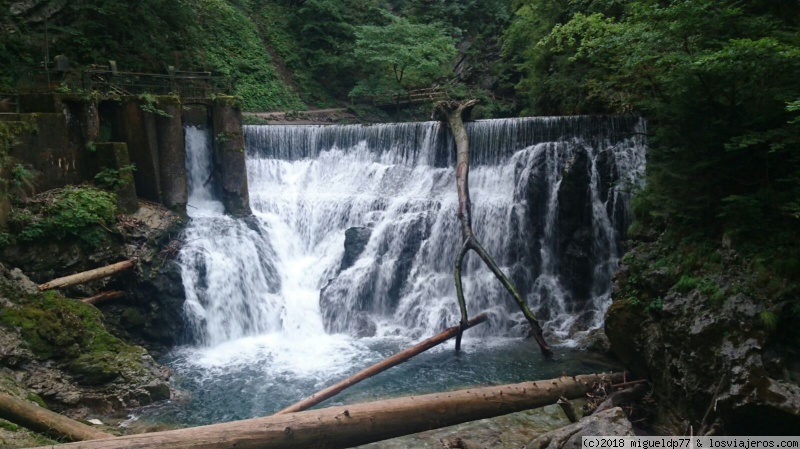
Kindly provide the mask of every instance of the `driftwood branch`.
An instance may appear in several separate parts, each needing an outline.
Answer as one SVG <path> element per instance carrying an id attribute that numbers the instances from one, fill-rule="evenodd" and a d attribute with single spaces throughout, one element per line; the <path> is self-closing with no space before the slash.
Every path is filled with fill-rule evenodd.
<path id="1" fill-rule="evenodd" d="M 398 353 L 351 376 L 306 398 L 299 402 L 276 413 L 277 415 L 302 411 L 314 406 L 336 395 L 345 389 L 355 384 L 406 361 L 412 357 L 436 346 L 455 336 L 460 334 L 460 327 L 455 326 L 445 330 L 434 336 L 412 347 Z M 485 311 L 469 320 L 470 327 L 486 321 L 487 317 Z"/>
<path id="2" fill-rule="evenodd" d="M 116 438 L 63 445 L 64 449 L 74 448 L 91 449 L 214 449 L 224 447 L 242 449 L 267 449 L 351 447 L 418 432 L 554 404 L 562 396 L 573 399 L 583 396 L 595 382 L 608 377 L 613 381 L 621 382 L 621 374 L 604 375 L 596 374 L 456 391 L 398 398 L 388 400 L 298 412 L 200 427 L 124 436 Z"/>
<path id="3" fill-rule="evenodd" d="M 477 99 L 463 102 L 449 101 L 438 102 L 434 110 L 433 118 L 447 123 L 456 145 L 456 185 L 458 196 L 458 218 L 460 223 L 462 246 L 455 263 L 454 274 L 457 297 L 461 314 L 461 319 L 460 323 L 462 331 L 469 327 L 467 316 L 466 303 L 463 292 L 461 274 L 463 262 L 467 252 L 471 250 L 475 251 L 478 255 L 506 289 L 523 313 L 531 328 L 531 334 L 537 342 L 543 354 L 547 357 L 552 356 L 552 351 L 544 339 L 542 328 L 520 293 L 479 242 L 472 228 L 471 201 L 469 191 L 469 169 L 470 149 L 469 142 L 464 123 L 464 116 L 469 114 L 472 108 L 477 104 Z M 456 350 L 460 350 L 461 337 L 459 334 L 456 338 Z"/>
<path id="4" fill-rule="evenodd" d="M 83 272 L 55 279 L 46 283 L 39 285 L 38 289 L 42 291 L 59 288 L 64 288 L 111 276 L 130 269 L 134 267 L 136 263 L 135 260 L 127 260 L 125 261 Z"/>
<path id="5" fill-rule="evenodd" d="M 106 291 L 93 296 L 81 299 L 82 302 L 89 304 L 95 305 L 112 299 L 116 299 L 124 296 L 126 292 L 120 291 Z"/>
<path id="6" fill-rule="evenodd" d="M 569 400 L 569 399 L 562 397 L 557 401 L 557 403 L 565 414 L 570 422 L 574 423 L 578 421 L 577 415 L 574 408 Z"/>
<path id="7" fill-rule="evenodd" d="M 43 433 L 59 440 L 78 441 L 103 439 L 116 437 L 114 435 L 98 430 L 92 427 L 10 395 L 0 393 L 0 418 L 4 419 L 36 432 Z"/>

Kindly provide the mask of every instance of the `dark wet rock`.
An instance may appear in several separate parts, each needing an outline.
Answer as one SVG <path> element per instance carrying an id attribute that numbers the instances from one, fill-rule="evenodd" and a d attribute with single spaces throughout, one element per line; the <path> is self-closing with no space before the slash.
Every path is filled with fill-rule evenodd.
<path id="1" fill-rule="evenodd" d="M 352 227 L 345 230 L 344 253 L 340 268 L 341 271 L 345 270 L 353 265 L 366 247 L 369 241 L 373 229 L 366 227 Z"/>
<path id="2" fill-rule="evenodd" d="M 624 411 L 619 406 L 582 419 L 577 422 L 537 437 L 526 445 L 524 449 L 582 449 L 582 437 L 587 436 L 634 436 L 633 428 Z"/>
<path id="3" fill-rule="evenodd" d="M 421 246 L 422 242 L 428 235 L 429 231 L 425 219 L 421 217 L 413 222 L 407 229 L 406 237 L 403 242 L 403 246 L 393 265 L 392 274 L 386 294 L 384 308 L 381 312 L 393 311 L 397 306 L 401 297 L 402 290 L 408 281 L 414 259 Z"/>
<path id="4" fill-rule="evenodd" d="M 594 268 L 598 261 L 592 251 L 593 247 L 592 216 L 590 160 L 585 148 L 578 148 L 564 170 L 563 177 L 558 194 L 558 215 L 557 232 L 559 272 L 562 283 L 569 291 L 574 302 L 589 299 Z"/>
<path id="5" fill-rule="evenodd" d="M 121 216 L 115 233 L 105 233 L 100 245 L 89 247 L 80 241 L 67 239 L 59 240 L 52 239 L 21 245 L 10 245 L 3 248 L 0 257 L 8 267 L 15 267 L 36 282 L 26 285 L 28 290 L 37 283 L 43 283 L 53 279 L 133 258 L 137 260 L 136 269 L 110 277 L 66 289 L 63 294 L 74 298 L 89 297 L 102 291 L 121 290 L 127 294 L 122 299 L 96 305 L 106 315 L 107 325 L 113 329 L 115 334 L 151 347 L 169 346 L 180 341 L 184 333 L 182 309 L 185 296 L 179 267 L 174 260 L 180 248 L 181 217 L 156 204 L 143 202 L 137 213 Z M 143 318 L 130 320 L 133 316 Z"/>
<path id="6" fill-rule="evenodd" d="M 706 278 L 706 293 L 699 286 L 680 292 L 671 286 L 676 282 L 669 272 L 652 266 L 659 255 L 657 241 L 637 245 L 625 258 L 623 266 L 615 281 L 614 301 L 607 314 L 605 328 L 614 352 L 630 371 L 651 381 L 659 406 L 657 425 L 680 434 L 691 424 L 696 429 L 719 420 L 725 433 L 743 435 L 790 434 L 800 426 L 800 390 L 797 377 L 791 375 L 800 344 L 798 318 L 788 310 L 781 314 L 781 326 L 771 331 L 764 325 L 761 318 L 766 308 L 765 301 L 739 290 L 750 274 L 733 262 L 736 256 L 732 251 L 721 251 L 726 269 L 719 273 L 692 273 Z M 709 417 L 703 423 L 703 418 L 710 409 Z"/>
<path id="7" fill-rule="evenodd" d="M 356 315 L 355 322 L 355 336 L 359 338 L 372 337 L 376 335 L 377 329 L 376 323 L 372 319 L 368 314 L 364 313 L 360 313 Z"/>

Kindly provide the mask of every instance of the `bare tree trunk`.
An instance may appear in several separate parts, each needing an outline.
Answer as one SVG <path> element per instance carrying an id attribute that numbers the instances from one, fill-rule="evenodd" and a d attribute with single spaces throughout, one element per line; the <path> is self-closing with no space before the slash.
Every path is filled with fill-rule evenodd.
<path id="1" fill-rule="evenodd" d="M 462 237 L 462 246 L 455 263 L 454 274 L 458 302 L 461 310 L 461 326 L 462 330 L 469 327 L 465 299 L 463 293 L 461 274 L 464 257 L 469 250 L 474 250 L 510 294 L 519 307 L 531 327 L 531 334 L 537 342 L 543 354 L 547 357 L 552 356 L 552 351 L 544 339 L 542 328 L 520 293 L 478 241 L 473 231 L 471 221 L 471 202 L 469 192 L 469 163 L 470 153 L 469 140 L 464 126 L 463 115 L 471 110 L 478 100 L 470 100 L 465 102 L 444 101 L 437 104 L 434 111 L 434 118 L 443 121 L 447 122 L 455 142 L 457 155 L 456 164 L 456 184 L 459 202 L 458 213 Z M 460 350 L 461 335 L 456 336 L 456 350 Z"/>
<path id="2" fill-rule="evenodd" d="M 277 415 L 298 412 L 312 407 L 325 400 L 336 395 L 345 389 L 363 380 L 373 376 L 406 361 L 414 356 L 434 347 L 459 334 L 462 330 L 458 325 L 445 330 L 434 336 L 412 347 L 398 353 L 351 376 L 304 399 L 274 414 Z M 486 321 L 487 317 L 485 311 L 472 318 L 469 322 L 471 327 Z"/>
<path id="3" fill-rule="evenodd" d="M 622 373 L 610 375 L 597 374 L 554 379 L 399 398 L 381 401 L 319 409 L 185 429 L 125 436 L 115 438 L 63 445 L 64 449 L 72 448 L 93 449 L 208 449 L 227 448 L 248 449 L 331 448 L 350 447 L 423 431 L 554 404 L 562 396 L 573 399 L 583 396 L 596 381 L 621 381 Z"/>
<path id="4" fill-rule="evenodd" d="M 108 300 L 113 299 L 119 298 L 125 295 L 125 292 L 121 291 L 106 291 L 93 296 L 81 299 L 82 302 L 89 304 L 95 305 Z"/>
<path id="5" fill-rule="evenodd" d="M 63 288 L 81 284 L 91 281 L 111 276 L 123 271 L 133 268 L 136 264 L 135 260 L 129 260 L 71 275 L 55 279 L 46 283 L 39 285 L 38 289 L 42 291 L 59 288 Z"/>
<path id="6" fill-rule="evenodd" d="M 9 395 L 0 392 L 0 418 L 4 419 L 36 432 L 43 433 L 60 440 L 73 441 L 78 441 L 114 438 L 115 436 L 46 409 Z"/>

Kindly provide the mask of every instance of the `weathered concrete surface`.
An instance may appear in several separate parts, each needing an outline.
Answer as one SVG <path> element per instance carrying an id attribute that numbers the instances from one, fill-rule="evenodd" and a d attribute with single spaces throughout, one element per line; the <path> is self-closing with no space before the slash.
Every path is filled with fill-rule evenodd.
<path id="1" fill-rule="evenodd" d="M 245 158 L 245 151 L 241 123 L 241 110 L 233 97 L 217 97 L 214 101 L 213 114 L 213 125 L 214 147 L 216 171 L 219 175 L 218 184 L 222 192 L 222 200 L 228 214 L 235 217 L 244 217 L 252 214 L 249 205 L 249 197 Z"/>
<path id="2" fill-rule="evenodd" d="M 184 104 L 182 110 L 182 122 L 184 126 L 211 126 L 210 111 L 211 103 L 207 104 Z"/>
<path id="3" fill-rule="evenodd" d="M 182 107 L 179 99 L 172 97 L 160 97 L 158 103 L 158 108 L 170 116 L 160 115 L 156 117 L 157 141 L 159 160 L 162 204 L 168 208 L 184 214 L 188 198 L 187 185 L 187 176 L 185 164 L 185 156 L 184 137 L 182 121 Z"/>
<path id="4" fill-rule="evenodd" d="M 34 183 L 38 192 L 64 186 L 68 184 L 78 184 L 84 180 L 82 176 L 86 169 L 86 155 L 82 148 L 70 139 L 66 117 L 61 113 L 37 113 L 35 114 L 20 114 L 21 121 L 16 123 L 24 129 L 17 137 L 16 141 L 11 150 L 11 155 L 21 163 L 31 169 L 35 176 Z"/>
<path id="5" fill-rule="evenodd" d="M 133 173 L 129 168 L 130 162 L 127 145 L 122 142 L 95 143 L 95 148 L 97 160 L 98 172 L 105 169 L 117 170 L 119 178 L 119 183 L 115 186 L 114 191 L 117 197 L 117 207 L 119 212 L 128 214 L 136 212 L 139 207 L 137 198 Z"/>
<path id="6" fill-rule="evenodd" d="M 56 113 L 61 112 L 61 102 L 57 95 L 53 94 L 21 94 L 19 97 L 19 112 L 23 114 L 30 113 Z"/>
<path id="7" fill-rule="evenodd" d="M 8 194 L 7 189 L 4 183 L 0 183 L 0 230 L 6 229 L 9 217 L 11 211 L 11 207 L 10 198 Z"/>
<path id="8" fill-rule="evenodd" d="M 156 202 L 161 202 L 161 182 L 157 143 L 155 132 L 155 118 L 149 113 L 145 113 L 136 99 L 130 98 L 124 100 L 116 109 L 116 115 L 113 125 L 112 140 L 126 143 L 131 161 L 135 164 L 136 168 L 134 175 L 136 190 L 141 197 Z"/>

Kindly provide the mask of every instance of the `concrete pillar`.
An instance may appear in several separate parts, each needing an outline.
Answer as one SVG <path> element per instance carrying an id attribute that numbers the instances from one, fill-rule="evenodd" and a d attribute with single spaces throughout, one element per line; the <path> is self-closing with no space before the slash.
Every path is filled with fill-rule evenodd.
<path id="1" fill-rule="evenodd" d="M 7 186 L 5 182 L 0 182 L 0 230 L 6 230 L 11 211 L 11 206 L 10 197 Z M 7 174 L 3 174 L 4 178 Z"/>
<path id="2" fill-rule="evenodd" d="M 128 167 L 131 165 L 127 144 L 120 142 L 109 142 L 95 144 L 98 171 L 109 169 L 117 171 L 119 180 L 114 191 L 117 197 L 117 207 L 119 212 L 128 214 L 136 212 L 139 208 L 133 173 Z"/>
<path id="3" fill-rule="evenodd" d="M 159 109 L 167 113 L 170 117 L 159 115 L 156 120 L 159 156 L 159 163 L 162 201 L 165 206 L 181 214 L 185 214 L 188 198 L 187 175 L 185 163 L 185 154 L 184 135 L 182 123 L 182 107 L 179 99 L 174 97 L 160 97 L 158 103 Z"/>
<path id="4" fill-rule="evenodd" d="M 143 198 L 156 202 L 161 202 L 161 179 L 159 167 L 159 160 L 155 127 L 155 119 L 152 114 L 146 113 L 151 117 L 146 118 L 136 98 L 128 98 L 117 108 L 117 112 L 114 141 L 126 142 L 131 162 L 135 164 L 135 169 L 134 175 L 136 192 Z"/>
<path id="5" fill-rule="evenodd" d="M 235 217 L 244 217 L 252 214 L 249 205 L 249 200 L 244 143 L 242 132 L 242 118 L 240 109 L 234 97 L 217 97 L 214 101 L 212 110 L 213 122 L 213 136 L 216 171 L 220 176 L 219 185 L 222 192 L 222 200 L 228 214 Z"/>

